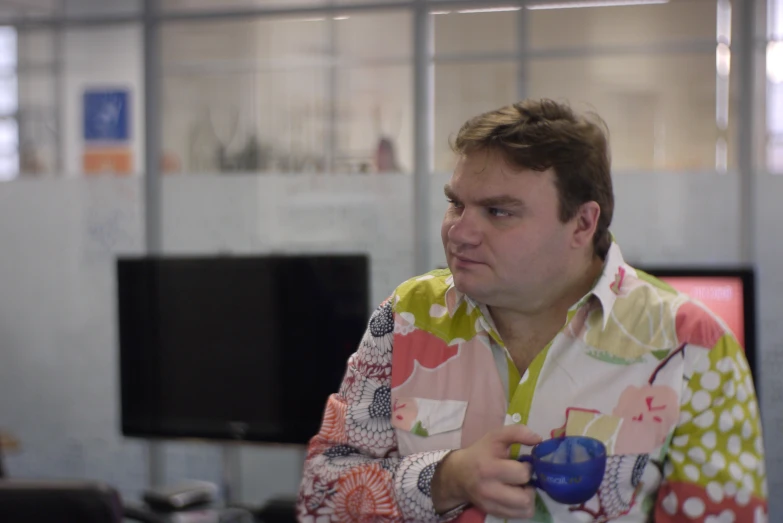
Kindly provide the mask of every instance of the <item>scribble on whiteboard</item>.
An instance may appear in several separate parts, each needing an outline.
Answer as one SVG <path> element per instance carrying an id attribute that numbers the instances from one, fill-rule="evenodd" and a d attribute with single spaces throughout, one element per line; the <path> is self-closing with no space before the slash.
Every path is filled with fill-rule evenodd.
<path id="1" fill-rule="evenodd" d="M 132 221 L 128 215 L 120 210 L 114 210 L 104 213 L 89 214 L 87 222 L 87 233 L 89 246 L 90 250 L 96 250 L 113 253 L 120 249 L 126 249 L 135 245 L 134 236 L 128 232 L 133 226 Z"/>

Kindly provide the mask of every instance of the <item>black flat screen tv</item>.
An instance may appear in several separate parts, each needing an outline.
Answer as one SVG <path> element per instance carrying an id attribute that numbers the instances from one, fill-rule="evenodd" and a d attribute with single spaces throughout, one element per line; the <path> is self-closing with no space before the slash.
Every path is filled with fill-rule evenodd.
<path id="1" fill-rule="evenodd" d="M 164 257 L 121 258 L 117 260 L 117 290 L 118 294 L 121 430 L 125 436 L 152 438 L 188 438 L 304 444 L 318 432 L 328 395 L 338 390 L 349 357 L 357 348 L 369 319 L 369 258 L 363 255 Z"/>

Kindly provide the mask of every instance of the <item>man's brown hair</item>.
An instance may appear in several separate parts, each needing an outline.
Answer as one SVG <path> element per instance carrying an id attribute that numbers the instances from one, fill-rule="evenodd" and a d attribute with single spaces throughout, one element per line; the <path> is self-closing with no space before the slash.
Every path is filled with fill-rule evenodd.
<path id="1" fill-rule="evenodd" d="M 581 205 L 590 201 L 598 202 L 600 215 L 593 241 L 594 253 L 604 260 L 611 243 L 610 227 L 614 205 L 606 124 L 597 114 L 577 115 L 568 105 L 547 99 L 535 100 L 527 99 L 472 118 L 462 126 L 452 144 L 452 148 L 457 154 L 465 155 L 481 150 L 497 150 L 513 165 L 519 168 L 543 171 L 553 168 L 559 197 L 559 217 L 562 223 L 572 219 Z"/>

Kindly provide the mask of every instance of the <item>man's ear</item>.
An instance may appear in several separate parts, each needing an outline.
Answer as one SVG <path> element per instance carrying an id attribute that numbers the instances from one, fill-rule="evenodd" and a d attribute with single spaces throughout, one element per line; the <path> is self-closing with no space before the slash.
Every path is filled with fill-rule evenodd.
<path id="1" fill-rule="evenodd" d="M 574 247 L 581 248 L 592 244 L 594 235 L 596 231 L 600 215 L 600 207 L 598 203 L 594 201 L 589 201 L 580 206 L 574 218 L 575 227 L 573 231 L 572 244 Z"/>

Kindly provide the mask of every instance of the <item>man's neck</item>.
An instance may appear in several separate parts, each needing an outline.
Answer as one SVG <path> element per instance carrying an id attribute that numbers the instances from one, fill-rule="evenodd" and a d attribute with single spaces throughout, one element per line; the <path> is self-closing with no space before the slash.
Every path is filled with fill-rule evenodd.
<path id="1" fill-rule="evenodd" d="M 503 307 L 489 307 L 491 315 L 501 337 L 508 346 L 518 345 L 525 352 L 538 352 L 555 337 L 566 321 L 568 310 L 583 297 L 590 292 L 603 269 L 603 261 L 598 258 L 594 258 L 580 276 L 574 279 L 559 293 L 549 300 L 543 302 L 543 306 L 535 310 L 529 311 Z"/>

